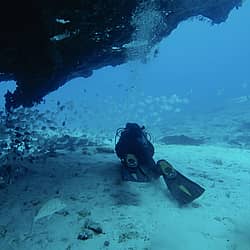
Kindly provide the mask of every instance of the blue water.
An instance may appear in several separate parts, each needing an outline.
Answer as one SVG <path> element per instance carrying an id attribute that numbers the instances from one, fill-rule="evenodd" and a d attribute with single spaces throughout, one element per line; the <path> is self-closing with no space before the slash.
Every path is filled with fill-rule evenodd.
<path id="1" fill-rule="evenodd" d="M 31 221 L 38 207 L 32 206 L 25 207 L 32 200 L 41 202 L 40 206 L 46 200 L 58 196 L 69 201 L 76 201 L 74 197 L 87 197 L 86 201 L 79 200 L 79 210 L 89 205 L 94 211 L 100 209 L 102 219 L 107 217 L 106 212 L 111 212 L 110 223 L 114 221 L 123 224 L 125 217 L 130 224 L 139 221 L 150 227 L 151 221 L 167 221 L 167 236 L 160 226 L 159 238 L 163 243 L 172 240 L 176 244 L 175 236 L 178 232 L 180 240 L 190 236 L 188 250 L 202 249 L 223 250 L 249 250 L 249 219 L 245 219 L 244 214 L 249 218 L 249 179 L 249 170 L 248 157 L 250 145 L 249 138 L 250 121 L 249 116 L 250 100 L 243 98 L 250 95 L 250 32 L 249 23 L 250 1 L 246 1 L 241 8 L 233 10 L 225 23 L 214 25 L 194 19 L 185 21 L 169 36 L 154 48 L 159 50 L 157 57 L 150 56 L 146 64 L 139 60 L 115 67 L 106 67 L 95 71 L 91 77 L 74 79 L 44 98 L 45 103 L 32 107 L 46 113 L 46 119 L 51 119 L 50 123 L 42 122 L 37 127 L 33 125 L 37 122 L 28 120 L 25 125 L 31 132 L 38 127 L 39 139 L 31 138 L 42 144 L 44 138 L 49 140 L 51 135 L 55 145 L 61 136 L 66 135 L 73 138 L 77 135 L 84 135 L 94 141 L 95 137 L 101 136 L 101 143 L 114 138 L 116 129 L 123 126 L 128 121 L 146 125 L 152 133 L 156 149 L 155 158 L 166 158 L 179 170 L 205 187 L 206 193 L 196 205 L 180 210 L 171 199 L 158 189 L 151 192 L 146 186 L 137 190 L 147 198 L 153 198 L 153 202 L 143 203 L 140 207 L 127 204 L 126 213 L 130 209 L 137 211 L 139 216 L 135 218 L 131 215 L 122 217 L 121 206 L 113 205 L 112 195 L 119 198 L 129 190 L 128 196 L 134 197 L 135 189 L 127 185 L 125 189 L 114 174 L 118 172 L 119 159 L 113 154 L 103 158 L 95 152 L 86 156 L 84 152 L 85 145 L 77 145 L 74 152 L 65 150 L 68 154 L 61 155 L 33 166 L 35 171 L 43 169 L 44 184 L 39 177 L 39 171 L 36 175 L 27 177 L 28 184 L 21 188 L 17 185 L 8 192 L 1 193 L 7 205 L 0 210 L 0 217 L 5 219 L 5 224 L 14 228 L 8 231 L 11 237 L 25 231 L 24 226 L 30 227 L 29 221 L 19 225 L 21 216 L 14 209 L 18 208 Z M 155 139 L 169 134 L 177 135 L 184 134 L 188 136 L 205 138 L 206 144 L 199 147 L 173 146 L 162 148 Z M 73 222 L 78 208 L 69 213 L 74 217 L 70 224 L 70 232 L 68 234 L 69 220 L 64 216 L 62 229 L 70 243 L 75 244 L 78 224 Z M 4 92 L 15 90 L 15 82 L 0 83 L 0 111 L 4 108 Z M 51 236 L 53 244 L 64 244 L 64 237 L 54 238 L 54 231 Z M 42 229 L 36 228 L 37 232 L 54 229 L 50 220 Z M 113 237 L 113 233 L 108 232 L 112 245 L 117 239 Z M 18 117 L 20 124 L 26 119 L 20 113 Z M 146 240 L 150 231 L 142 227 Z M 11 224 L 4 213 L 11 212 Z M 52 249 L 72 249 L 69 247 L 57 247 Z M 151 243 L 155 250 L 166 249 L 157 247 Z M 168 242 L 168 250 L 175 250 Z M 22 244 L 33 245 L 32 240 Z M 113 225 L 109 224 L 109 230 L 113 232 Z M 35 237 L 34 244 L 41 244 Z M 45 124 L 47 130 L 39 130 Z M 218 248 L 219 244 L 230 247 Z M 44 240 L 42 233 L 37 236 Z M 113 210 L 117 209 L 117 218 Z M 55 125 L 55 130 L 48 128 Z"/>
<path id="2" fill-rule="evenodd" d="M 175 93 L 182 96 L 186 96 L 190 95 L 190 106 L 202 105 L 200 109 L 206 109 L 218 105 L 223 100 L 241 95 L 249 94 L 250 84 L 250 76 L 249 72 L 250 64 L 250 32 L 248 18 L 249 20 L 250 2 L 245 2 L 242 8 L 233 10 L 226 22 L 218 25 L 212 25 L 207 22 L 202 22 L 195 19 L 181 23 L 177 29 L 167 38 L 158 45 L 159 49 L 159 53 L 158 57 L 150 60 L 148 64 L 135 63 L 114 67 L 109 67 L 96 71 L 92 77 L 87 79 L 77 79 L 70 82 L 65 87 L 66 93 L 78 94 L 76 90 L 79 87 L 87 90 L 89 94 L 97 93 L 104 96 L 126 94 L 126 91 L 120 91 L 117 85 L 121 84 L 121 90 L 123 90 L 128 86 L 134 85 L 149 95 L 170 95 Z M 83 92 L 79 92 L 79 98 L 83 96 Z M 192 95 L 189 94 L 192 89 Z"/>

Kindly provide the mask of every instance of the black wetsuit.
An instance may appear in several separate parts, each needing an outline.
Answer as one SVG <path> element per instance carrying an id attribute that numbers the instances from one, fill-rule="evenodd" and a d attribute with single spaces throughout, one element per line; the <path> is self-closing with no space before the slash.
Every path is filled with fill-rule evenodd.
<path id="1" fill-rule="evenodd" d="M 138 124 L 134 123 L 127 123 L 125 128 L 122 132 L 118 142 L 116 145 L 115 149 L 117 156 L 121 159 L 122 165 L 122 176 L 124 181 L 130 181 L 147 182 L 160 176 L 160 171 L 155 162 L 153 158 L 154 152 L 154 148 L 151 142 L 148 140 L 143 127 L 141 128 Z M 126 163 L 125 159 L 128 154 L 133 154 L 137 158 L 138 162 L 138 168 L 129 168 Z M 132 173 L 136 174 L 136 178 L 133 177 Z"/>

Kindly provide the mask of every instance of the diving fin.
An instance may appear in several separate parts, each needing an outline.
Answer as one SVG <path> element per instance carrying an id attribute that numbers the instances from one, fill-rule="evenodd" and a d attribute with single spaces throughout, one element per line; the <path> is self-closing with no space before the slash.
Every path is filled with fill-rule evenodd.
<path id="1" fill-rule="evenodd" d="M 201 196 L 205 190 L 205 189 L 196 183 L 192 181 L 180 173 L 169 163 L 165 160 L 159 160 L 157 163 L 158 167 L 162 170 L 163 177 L 166 184 L 171 194 L 177 201 L 180 205 L 184 205 L 189 203 Z"/>
<path id="2" fill-rule="evenodd" d="M 143 170 L 138 162 L 138 160 L 135 155 L 131 154 L 127 154 L 125 159 L 122 160 L 122 165 L 121 169 L 122 179 L 123 181 L 142 182 L 149 182 L 150 180 L 150 179 Z"/>

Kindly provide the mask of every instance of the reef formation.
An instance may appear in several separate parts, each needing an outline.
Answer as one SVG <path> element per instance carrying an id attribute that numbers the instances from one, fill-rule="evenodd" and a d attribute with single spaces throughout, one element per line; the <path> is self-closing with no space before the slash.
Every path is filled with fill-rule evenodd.
<path id="1" fill-rule="evenodd" d="M 179 23 L 192 17 L 197 17 L 201 19 L 208 19 L 215 24 L 224 22 L 233 8 L 241 6 L 242 0 L 145 0 L 74 0 L 68 1 L 64 0 L 58 1 L 44 0 L 30 1 L 8 0 L 1 6 L 0 23 L 0 81 L 15 80 L 17 88 L 13 93 L 7 92 L 5 96 L 7 110 L 21 106 L 28 107 L 42 100 L 44 96 L 60 87 L 68 81 L 76 77 L 90 77 L 94 70 L 110 65 L 115 66 L 139 58 L 144 60 L 155 45 L 177 28 Z"/>

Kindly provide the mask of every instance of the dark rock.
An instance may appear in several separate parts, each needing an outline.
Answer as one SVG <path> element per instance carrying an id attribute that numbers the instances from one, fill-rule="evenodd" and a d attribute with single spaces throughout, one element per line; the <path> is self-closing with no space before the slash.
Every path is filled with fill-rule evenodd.
<path id="1" fill-rule="evenodd" d="M 77 237 L 78 240 L 85 240 L 89 239 L 93 237 L 93 235 L 91 231 L 87 229 L 83 229 L 85 230 L 81 230 L 83 231 L 79 233 Z"/>
<path id="2" fill-rule="evenodd" d="M 105 147 L 96 147 L 97 154 L 98 153 L 102 153 L 113 154 L 114 153 L 114 149 L 113 148 Z"/>
<path id="3" fill-rule="evenodd" d="M 209 18 L 214 23 L 224 22 L 233 8 L 242 5 L 242 0 L 209 0 L 205 1 L 201 0 L 170 1 L 162 0 L 151 1 L 133 0 L 82 0 L 60 1 L 59 5 L 57 1 L 42 0 L 32 1 L 11 0 L 2 2 L 0 17 L 0 81 L 15 80 L 17 87 L 13 94 L 9 91 L 5 94 L 7 111 L 22 105 L 26 107 L 32 106 L 36 102 L 41 102 L 44 96 L 60 87 L 67 81 L 76 77 L 90 77 L 93 71 L 108 65 L 115 66 L 137 58 L 145 59 L 148 52 L 154 45 L 168 35 L 183 21 L 191 17 L 197 16 Z M 140 24 L 148 18 L 142 13 L 157 13 L 150 17 L 154 27 L 148 27 L 152 34 L 148 37 L 145 45 L 137 47 L 130 46 L 140 31 L 135 24 L 137 20 Z M 154 23 L 157 19 L 161 22 Z"/>
<path id="4" fill-rule="evenodd" d="M 107 247 L 110 245 L 110 242 L 106 240 L 104 243 L 104 246 Z"/>
<path id="5" fill-rule="evenodd" d="M 99 234 L 103 233 L 103 231 L 100 224 L 92 221 L 93 220 L 88 219 L 85 221 L 84 228 L 92 230 L 94 233 Z"/>
<path id="6" fill-rule="evenodd" d="M 163 137 L 160 141 L 164 143 L 164 144 L 171 145 L 171 144 L 176 145 L 194 145 L 198 146 L 205 143 L 205 140 L 201 138 L 197 139 L 193 138 L 183 135 L 173 135 L 171 136 L 167 136 Z"/>

